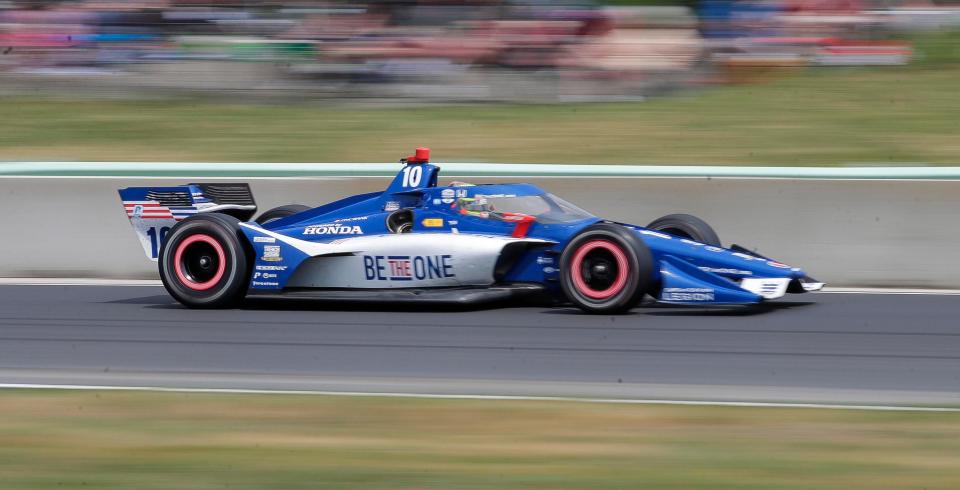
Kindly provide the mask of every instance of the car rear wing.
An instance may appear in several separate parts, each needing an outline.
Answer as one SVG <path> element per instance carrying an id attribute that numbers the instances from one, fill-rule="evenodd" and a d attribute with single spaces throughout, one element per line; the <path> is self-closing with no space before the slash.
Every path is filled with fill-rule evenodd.
<path id="1" fill-rule="evenodd" d="M 199 213 L 219 212 L 232 215 L 243 221 L 247 221 L 255 214 L 257 207 L 248 184 L 240 183 L 209 183 L 205 184 L 189 184 L 171 187 L 129 187 L 118 191 L 127 216 L 137 235 L 148 258 L 154 261 L 158 258 L 160 248 L 168 232 L 176 223 Z"/>

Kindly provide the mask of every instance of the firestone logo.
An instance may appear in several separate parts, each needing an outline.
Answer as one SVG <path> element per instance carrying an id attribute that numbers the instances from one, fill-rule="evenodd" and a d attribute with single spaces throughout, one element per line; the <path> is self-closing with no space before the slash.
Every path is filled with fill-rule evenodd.
<path id="1" fill-rule="evenodd" d="M 362 235 L 363 232 L 360 226 L 356 226 L 333 224 L 331 225 L 313 225 L 305 228 L 303 234 L 306 235 Z"/>

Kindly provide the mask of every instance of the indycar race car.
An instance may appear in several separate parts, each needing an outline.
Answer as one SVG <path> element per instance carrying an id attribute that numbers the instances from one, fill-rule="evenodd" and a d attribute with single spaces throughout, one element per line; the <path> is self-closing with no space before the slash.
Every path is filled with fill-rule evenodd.
<path id="1" fill-rule="evenodd" d="M 752 304 L 794 293 L 818 290 L 824 285 L 808 277 L 801 269 L 782 264 L 739 246 L 722 247 L 715 230 L 695 216 L 679 214 L 662 217 L 644 227 L 604 220 L 532 184 L 438 185 L 439 167 L 429 163 L 429 149 L 418 147 L 416 154 L 401 160 L 402 168 L 385 191 L 352 196 L 314 208 L 293 204 L 268 210 L 251 221 L 257 208 L 248 184 L 191 184 L 174 187 L 130 187 L 119 191 L 127 214 L 149 258 L 158 262 L 161 281 L 174 299 L 189 307 L 231 307 L 248 297 L 265 296 L 342 301 L 482 303 L 534 295 L 573 305 L 593 313 L 621 313 L 635 307 L 647 294 L 660 302 L 688 304 Z"/>

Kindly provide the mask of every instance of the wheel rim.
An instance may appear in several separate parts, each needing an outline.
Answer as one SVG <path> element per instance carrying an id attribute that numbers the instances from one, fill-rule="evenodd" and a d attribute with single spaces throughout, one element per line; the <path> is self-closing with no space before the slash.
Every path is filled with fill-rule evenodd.
<path id="1" fill-rule="evenodd" d="M 617 245 L 607 240 L 592 240 L 579 247 L 570 262 L 570 273 L 577 291 L 589 298 L 600 300 L 607 299 L 621 292 L 626 285 L 629 274 L 630 266 L 626 253 Z"/>
<path id="2" fill-rule="evenodd" d="M 222 279 L 226 268 L 226 258 L 223 248 L 215 238 L 205 234 L 197 234 L 186 238 L 178 244 L 175 252 L 174 261 L 176 274 L 181 284 L 193 290 L 204 291 L 213 287 Z"/>

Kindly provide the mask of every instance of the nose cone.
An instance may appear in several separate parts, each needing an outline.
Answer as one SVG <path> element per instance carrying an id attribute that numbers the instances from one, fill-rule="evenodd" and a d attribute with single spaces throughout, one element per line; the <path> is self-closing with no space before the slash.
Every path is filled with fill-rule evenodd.
<path id="1" fill-rule="evenodd" d="M 800 279 L 806 276 L 803 270 L 753 253 L 735 245 L 730 249 L 712 246 L 650 230 L 638 229 L 640 235 L 656 257 L 671 256 L 678 257 L 699 267 L 701 270 L 726 277 L 735 278 L 755 277 Z"/>

